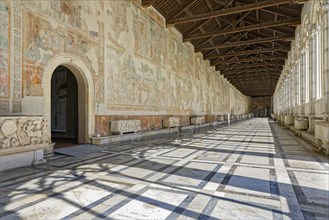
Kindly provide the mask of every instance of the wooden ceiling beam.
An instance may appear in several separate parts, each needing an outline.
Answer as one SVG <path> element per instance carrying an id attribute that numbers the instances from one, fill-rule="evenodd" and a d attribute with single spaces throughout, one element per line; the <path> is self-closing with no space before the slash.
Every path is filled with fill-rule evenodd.
<path id="1" fill-rule="evenodd" d="M 202 22 L 198 22 L 194 25 L 190 26 L 189 28 L 184 31 L 183 35 L 187 35 L 191 34 L 195 31 L 197 30 L 208 22 L 212 20 L 212 18 L 208 18 L 210 19 L 203 20 Z M 222 6 L 218 5 L 220 6 L 215 7 L 214 10 L 217 10 L 222 8 Z M 229 23 L 230 25 L 232 24 L 230 23 Z M 226 20 L 225 22 L 227 22 Z"/>
<path id="2" fill-rule="evenodd" d="M 211 12 L 209 13 L 201 14 L 183 18 L 180 18 L 167 20 L 167 26 L 171 26 L 173 25 L 185 23 L 202 20 L 216 17 L 229 15 L 239 13 L 256 9 L 258 9 L 279 5 L 289 3 L 291 3 L 291 0 L 268 0 L 266 1 L 258 2 L 241 6 L 234 7 L 220 10 Z"/>
<path id="3" fill-rule="evenodd" d="M 182 13 L 184 11 L 194 4 L 194 3 L 199 0 L 187 0 L 175 10 L 174 9 L 166 16 L 166 20 L 170 20 L 176 17 Z"/>
<path id="4" fill-rule="evenodd" d="M 274 84 L 278 81 L 276 80 L 267 80 L 269 81 L 259 82 L 254 82 L 256 83 L 249 82 L 246 84 L 242 82 L 232 82 L 230 81 L 235 87 L 241 89 L 246 88 L 250 88 L 250 86 L 264 85 L 262 86 L 266 87 L 270 84 Z M 271 90 L 269 87 L 268 91 Z"/>
<path id="5" fill-rule="evenodd" d="M 142 7 L 148 7 L 152 5 L 155 0 L 142 0 L 141 3 L 142 3 Z"/>
<path id="6" fill-rule="evenodd" d="M 225 77 L 231 76 L 234 77 L 247 76 L 251 76 L 256 77 L 265 75 L 272 76 L 280 76 L 281 74 L 281 72 L 277 70 L 273 69 L 275 70 L 271 70 L 255 71 L 245 71 L 243 70 L 239 72 L 233 72 L 223 73 L 221 74 Z"/>
<path id="7" fill-rule="evenodd" d="M 273 27 L 287 25 L 296 25 L 300 24 L 300 19 L 298 18 L 294 18 L 292 19 L 286 19 L 275 21 L 265 22 L 239 27 L 238 28 L 234 27 L 226 30 L 220 30 L 203 33 L 195 34 L 183 37 L 185 41 L 189 41 L 194 39 L 198 39 L 223 35 L 228 34 L 238 33 L 241 32 L 253 30 L 257 30 L 259 29 Z"/>
<path id="8" fill-rule="evenodd" d="M 273 62 L 269 63 L 263 63 L 249 64 L 233 66 L 215 66 L 221 70 L 230 69 L 239 69 L 249 67 L 254 67 L 271 66 L 277 66 L 282 65 L 285 63 L 283 62 Z"/>
<path id="9" fill-rule="evenodd" d="M 254 69 L 250 68 L 245 68 L 244 70 L 240 70 L 232 71 L 229 70 L 225 71 L 221 71 L 221 74 L 224 75 L 240 74 L 251 73 L 255 73 L 270 72 L 274 74 L 274 73 L 281 74 L 281 69 L 277 68 L 258 68 Z"/>
<path id="10" fill-rule="evenodd" d="M 234 82 L 252 82 L 268 80 L 273 80 L 278 81 L 279 79 L 279 77 L 264 76 L 260 76 L 263 77 L 258 80 L 255 80 L 255 77 L 250 76 L 245 78 L 239 78 L 232 76 L 228 76 L 230 77 L 225 77 L 227 80 L 233 83 Z"/>
<path id="11" fill-rule="evenodd" d="M 204 57 L 204 59 L 217 58 L 233 56 L 247 55 L 252 54 L 257 54 L 273 52 L 288 52 L 290 48 L 281 47 L 278 47 L 274 48 L 268 48 L 253 50 L 249 50 L 237 52 L 225 53 L 226 54 L 213 55 L 209 55 Z"/>
<path id="12" fill-rule="evenodd" d="M 212 46 L 207 46 L 198 48 L 198 47 L 195 48 L 195 52 L 199 52 L 205 50 L 220 49 L 233 47 L 245 45 L 257 44 L 270 42 L 279 41 L 291 41 L 295 38 L 292 36 L 288 37 L 274 37 L 260 38 L 251 40 L 232 42 L 228 42 L 224 44 L 216 44 Z"/>
<path id="13" fill-rule="evenodd" d="M 287 57 L 277 56 L 265 56 L 263 57 L 257 57 L 241 59 L 227 61 L 227 60 L 212 62 L 211 61 L 211 65 L 226 64 L 238 63 L 242 63 L 256 61 L 273 60 L 285 60 L 286 58 Z"/>
<path id="14" fill-rule="evenodd" d="M 235 74 L 228 74 L 222 75 L 226 78 L 230 78 L 231 77 L 240 79 L 244 77 L 251 77 L 255 80 L 257 80 L 258 77 L 264 77 L 262 76 L 270 77 L 268 76 L 275 77 L 279 78 L 280 76 L 280 74 L 273 72 L 267 73 L 269 72 L 250 72 L 248 73 L 243 73 L 242 75 L 237 73 Z"/>

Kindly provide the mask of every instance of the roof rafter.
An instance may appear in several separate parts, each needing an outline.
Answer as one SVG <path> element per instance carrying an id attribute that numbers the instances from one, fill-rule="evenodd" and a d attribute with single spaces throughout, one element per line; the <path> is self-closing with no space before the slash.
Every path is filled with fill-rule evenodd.
<path id="1" fill-rule="evenodd" d="M 259 9 L 278 5 L 283 4 L 290 3 L 293 1 L 291 0 L 266 0 L 268 1 L 257 2 L 252 4 L 248 4 L 241 6 L 234 7 L 217 11 L 212 12 L 204 14 L 196 15 L 188 17 L 167 20 L 167 26 L 169 26 L 177 24 L 185 23 L 212 18 L 216 17 L 229 15 L 239 13 L 256 9 Z"/>
<path id="2" fill-rule="evenodd" d="M 252 50 L 248 50 L 236 52 L 234 52 L 216 55 L 209 55 L 205 57 L 204 58 L 204 59 L 215 58 L 227 57 L 234 56 L 246 55 L 253 54 L 257 54 L 273 52 L 288 52 L 289 50 L 289 48 L 281 47 L 277 47 L 273 48 L 267 48 Z"/>
<path id="3" fill-rule="evenodd" d="M 244 45 L 257 44 L 270 42 L 279 41 L 291 41 L 295 38 L 292 36 L 290 37 L 273 37 L 261 38 L 250 40 L 243 41 L 229 42 L 222 44 L 216 44 L 212 46 L 207 46 L 198 48 L 198 46 L 195 50 L 195 52 L 199 52 L 204 50 L 208 50 L 226 48 L 240 46 Z"/>
<path id="4" fill-rule="evenodd" d="M 235 28 L 235 27 L 225 30 L 219 30 L 205 33 L 195 34 L 188 36 L 186 36 L 183 38 L 185 42 L 186 41 L 203 38 L 216 36 L 228 34 L 237 33 L 245 31 L 255 30 L 264 28 L 280 26 L 287 25 L 295 25 L 293 26 L 300 24 L 300 19 L 298 18 L 294 18 L 290 19 L 281 19 L 283 20 L 264 22 L 260 23 L 241 27 Z"/>

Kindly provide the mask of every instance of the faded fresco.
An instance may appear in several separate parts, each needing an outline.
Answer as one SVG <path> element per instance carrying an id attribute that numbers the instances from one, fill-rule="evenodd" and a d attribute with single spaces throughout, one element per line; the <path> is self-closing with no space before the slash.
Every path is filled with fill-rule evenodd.
<path id="1" fill-rule="evenodd" d="M 25 97 L 43 97 L 44 93 L 43 80 L 46 68 L 55 56 L 73 55 L 79 59 L 87 66 L 91 73 L 95 90 L 95 102 L 103 105 L 102 114 L 107 115 L 124 113 L 125 111 L 136 112 L 135 114 L 155 115 L 160 113 L 164 115 L 225 114 L 233 112 L 237 114 L 243 114 L 248 112 L 249 100 L 227 82 L 225 78 L 205 61 L 200 53 L 195 54 L 193 46 L 189 43 L 183 43 L 181 34 L 175 29 L 165 27 L 165 20 L 153 7 L 141 8 L 139 0 L 101 1 L 82 1 L 74 0 L 40 1 L 1 1 L 1 30 L 7 31 L 1 31 L 1 82 L 0 97 L 10 96 L 13 112 L 22 112 L 21 99 Z M 12 68 L 15 76 L 12 90 L 9 83 L 9 60 L 14 60 L 16 65 Z M 13 45 L 9 44 L 11 27 L 15 28 Z M 15 22 L 10 22 L 10 7 L 15 9 L 13 18 Z M 8 53 L 15 50 L 15 56 Z M 10 95 L 10 89 L 15 93 Z"/>
<path id="2" fill-rule="evenodd" d="M 10 31 L 10 8 L 9 4 L 3 1 L 0 1 L 0 98 L 3 97 L 9 97 L 10 89 L 10 74 L 9 70 L 10 66 L 10 39 L 9 35 Z"/>
<path id="3" fill-rule="evenodd" d="M 48 63 L 50 59 L 56 55 L 63 53 L 68 53 L 80 57 L 89 68 L 95 78 L 97 91 L 96 96 L 96 101 L 103 101 L 104 97 L 104 73 L 102 59 L 104 55 L 103 48 L 104 42 L 98 39 L 105 37 L 100 35 L 104 34 L 104 28 L 101 22 L 94 21 L 94 19 L 89 19 L 92 21 L 89 29 L 86 22 L 89 18 L 93 18 L 100 13 L 98 9 L 103 8 L 96 3 L 90 4 L 90 1 L 23 1 L 22 3 L 27 9 L 24 14 L 24 70 L 26 83 L 25 86 L 25 95 L 30 96 L 42 96 L 42 85 L 38 83 L 40 81 L 31 81 L 32 76 L 42 76 L 45 67 Z M 42 16 L 37 16 L 32 12 L 32 8 L 47 16 L 51 16 L 51 19 L 47 19 Z M 59 25 L 64 23 L 65 26 Z"/>

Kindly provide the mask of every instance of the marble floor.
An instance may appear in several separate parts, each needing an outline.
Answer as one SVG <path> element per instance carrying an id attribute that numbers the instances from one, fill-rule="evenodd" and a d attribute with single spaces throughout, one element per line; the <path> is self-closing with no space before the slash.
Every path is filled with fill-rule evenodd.
<path id="1" fill-rule="evenodd" d="M 26 219 L 329 219 L 329 194 L 328 157 L 318 153 L 315 148 L 295 136 L 291 132 L 277 124 L 264 118 L 256 118 L 231 125 L 213 128 L 192 134 L 192 131 L 167 137 L 156 137 L 151 139 L 104 146 L 101 150 L 76 157 L 57 154 L 48 159 L 48 164 L 36 167 L 26 167 L 1 173 L 0 190 L 0 216 L 1 220 Z"/>

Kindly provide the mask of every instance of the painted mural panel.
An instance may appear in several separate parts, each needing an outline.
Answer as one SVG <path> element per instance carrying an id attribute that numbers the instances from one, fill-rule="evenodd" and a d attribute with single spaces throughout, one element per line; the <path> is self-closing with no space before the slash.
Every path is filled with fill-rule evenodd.
<path id="1" fill-rule="evenodd" d="M 24 71 L 25 77 L 25 88 L 26 92 L 25 95 L 30 96 L 41 96 L 43 95 L 42 82 L 43 71 L 43 67 L 37 66 L 31 63 L 32 64 L 25 63 L 25 67 Z"/>
<path id="2" fill-rule="evenodd" d="M 148 18 L 142 13 L 141 13 L 134 15 L 133 23 L 134 35 L 135 39 L 134 44 L 134 51 L 135 55 L 143 57 L 150 60 L 151 58 L 151 43 L 150 45 L 151 39 L 151 35 L 150 31 L 151 29 L 151 25 Z"/>
<path id="3" fill-rule="evenodd" d="M 124 48 L 123 43 L 125 43 L 120 41 L 120 38 L 124 32 L 128 32 L 127 13 L 127 9 L 130 5 L 130 0 L 121 0 L 119 1 L 104 1 L 104 6 L 106 21 L 105 28 L 107 31 L 107 38 L 113 45 L 114 43 L 116 47 L 122 48 L 120 49 Z"/>
<path id="4" fill-rule="evenodd" d="M 9 97 L 10 93 L 10 39 L 10 8 L 8 3 L 4 1 L 0 1 L 0 98 L 3 97 Z"/>
<path id="5" fill-rule="evenodd" d="M 93 18 L 99 14 L 98 10 L 102 9 L 100 1 L 93 1 L 91 5 L 89 1 L 80 1 L 64 0 L 50 1 L 34 0 L 32 1 L 22 1 L 23 6 L 31 10 L 36 11 L 43 15 L 48 17 L 50 21 L 52 20 L 54 26 L 57 26 L 54 22 L 62 24 L 71 28 L 75 28 L 81 32 L 94 36 L 98 34 L 93 31 L 95 30 L 90 31 L 90 28 L 88 24 L 88 18 Z"/>
<path id="6" fill-rule="evenodd" d="M 95 27 L 89 29 L 88 35 L 83 34 L 83 32 L 78 32 L 72 29 L 68 29 L 60 25 L 54 25 L 54 21 L 44 19 L 29 12 L 25 12 L 24 17 L 24 60 L 25 86 L 24 90 L 26 96 L 42 96 L 42 85 L 35 82 L 30 82 L 32 75 L 38 75 L 42 77 L 43 72 L 50 59 L 55 56 L 64 52 L 78 56 L 87 66 L 94 78 L 95 85 L 96 91 L 96 101 L 104 102 L 104 60 L 103 56 L 104 46 L 104 27 L 101 22 L 96 23 Z M 60 12 L 65 14 L 63 22 L 67 19 L 67 21 L 71 26 L 78 27 L 83 26 L 82 31 L 84 28 L 86 19 L 80 22 L 79 19 L 81 13 L 89 16 L 94 14 L 93 9 L 88 7 L 87 2 L 83 2 L 80 9 L 75 9 L 78 7 L 77 3 L 73 4 L 61 1 L 60 6 L 66 8 Z M 48 3 L 49 7 L 43 10 L 55 16 L 57 9 L 53 8 L 54 4 Z M 44 3 L 36 2 L 30 4 L 41 4 L 41 9 Z M 40 72 L 34 73 L 31 71 L 38 71 Z M 102 39 L 102 42 L 98 40 L 98 38 Z M 75 15 L 66 15 L 72 13 Z"/>

